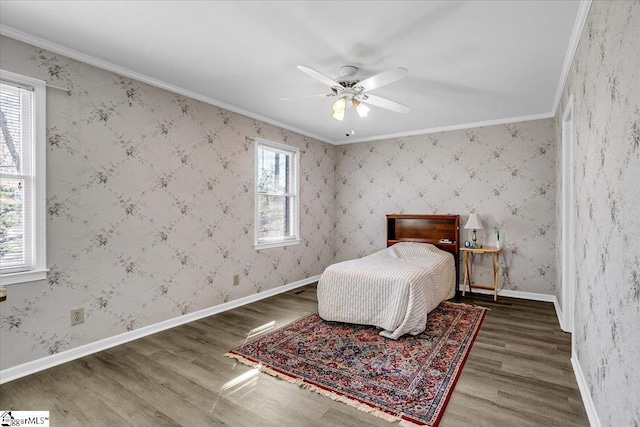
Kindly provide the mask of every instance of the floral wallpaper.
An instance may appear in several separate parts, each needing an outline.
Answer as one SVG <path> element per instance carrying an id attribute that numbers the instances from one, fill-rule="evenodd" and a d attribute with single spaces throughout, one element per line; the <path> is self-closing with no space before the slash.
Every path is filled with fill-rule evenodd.
<path id="1" fill-rule="evenodd" d="M 47 140 L 48 280 L 9 286 L 8 300 L 0 305 L 0 370 L 91 342 L 320 274 L 333 260 L 334 146 L 178 95 L 3 37 L 0 41 L 0 67 L 70 90 L 47 89 Z M 301 245 L 255 251 L 253 247 L 254 199 L 254 145 L 244 138 L 256 136 L 301 148 Z M 70 327 L 70 310 L 84 307 L 85 323 Z M 232 286 L 233 274 L 240 274 L 240 286 Z"/>
<path id="2" fill-rule="evenodd" d="M 553 120 L 547 119 L 535 121 L 353 144 L 338 147 L 336 157 L 336 260 L 340 261 L 365 255 L 386 246 L 385 215 L 391 213 L 425 213 L 460 214 L 461 240 L 471 240 L 470 232 L 462 229 L 470 213 L 479 213 L 485 229 L 477 231 L 478 243 L 495 247 L 496 233 L 499 229 L 504 248 L 501 255 L 502 274 L 499 281 L 505 289 L 550 294 L 554 292 L 556 276 L 555 251 L 555 140 Z M 493 284 L 490 256 L 476 256 L 472 277 L 476 283 Z"/>
<path id="3" fill-rule="evenodd" d="M 570 95 L 574 94 L 576 223 L 576 247 L 575 346 L 574 351 L 581 366 L 599 419 L 603 426 L 640 426 L 640 367 L 638 363 L 640 352 L 640 335 L 637 330 L 640 317 L 640 247 L 637 242 L 640 223 L 636 209 L 640 203 L 640 1 L 593 1 L 570 72 L 556 120 L 558 131 L 558 154 L 561 149 L 559 129 Z"/>

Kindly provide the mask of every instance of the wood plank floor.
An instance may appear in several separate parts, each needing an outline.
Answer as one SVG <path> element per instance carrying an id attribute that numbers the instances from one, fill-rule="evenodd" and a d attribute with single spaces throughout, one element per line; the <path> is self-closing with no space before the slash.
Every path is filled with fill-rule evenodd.
<path id="1" fill-rule="evenodd" d="M 0 410 L 50 410 L 52 426 L 173 426 L 371 426 L 389 426 L 393 424 L 262 373 L 236 387 L 222 388 L 226 384 L 251 369 L 222 355 L 228 350 L 245 342 L 248 331 L 274 319 L 279 327 L 317 309 L 315 285 L 310 285 L 283 294 L 131 342 L 0 386 Z M 587 426 L 588 422 L 570 363 L 570 336 L 560 331 L 553 304 L 500 297 L 496 304 L 487 296 L 475 294 L 464 298 L 464 302 L 490 308 L 439 426 Z"/>

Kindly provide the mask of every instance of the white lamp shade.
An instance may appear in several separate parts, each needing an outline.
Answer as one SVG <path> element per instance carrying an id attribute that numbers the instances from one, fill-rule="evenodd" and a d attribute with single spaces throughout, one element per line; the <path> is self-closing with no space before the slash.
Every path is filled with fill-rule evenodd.
<path id="1" fill-rule="evenodd" d="M 332 106 L 333 111 L 336 112 L 342 111 L 343 113 L 346 109 L 346 99 L 345 97 L 341 97 L 333 103 Z"/>
<path id="2" fill-rule="evenodd" d="M 479 217 L 479 215 L 474 213 L 475 214 L 470 214 L 469 218 L 464 227 L 466 229 L 476 229 L 474 230 L 484 229 L 484 228 Z"/>
<path id="3" fill-rule="evenodd" d="M 343 120 L 345 116 L 345 111 L 334 111 L 332 115 L 333 118 L 339 121 L 343 121 Z"/>
<path id="4" fill-rule="evenodd" d="M 352 102 L 359 116 L 362 118 L 366 117 L 368 113 L 370 110 L 367 106 L 354 99 L 353 98 Z"/>

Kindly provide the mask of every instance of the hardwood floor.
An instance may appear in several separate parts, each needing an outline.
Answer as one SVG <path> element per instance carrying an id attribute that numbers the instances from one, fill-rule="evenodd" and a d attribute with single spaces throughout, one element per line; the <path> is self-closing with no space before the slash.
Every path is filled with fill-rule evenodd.
<path id="1" fill-rule="evenodd" d="M 125 426 L 193 426 L 216 425 L 243 426 L 392 426 L 389 422 L 265 374 L 258 374 L 234 386 L 229 382 L 252 369 L 223 356 L 226 351 L 244 342 L 250 330 L 274 320 L 279 327 L 317 309 L 315 285 L 311 285 L 131 342 L 0 386 L 0 410 L 49 410 L 52 426 Z M 490 296 L 474 294 L 463 298 L 464 302 L 490 308 L 439 426 L 587 426 L 588 422 L 570 363 L 570 336 L 560 331 L 553 304 L 500 297 L 495 304 Z"/>

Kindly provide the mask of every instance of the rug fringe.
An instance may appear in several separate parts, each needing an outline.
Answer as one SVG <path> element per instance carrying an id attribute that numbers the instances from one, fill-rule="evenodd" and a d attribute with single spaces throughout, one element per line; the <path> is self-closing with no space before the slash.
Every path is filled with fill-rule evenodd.
<path id="1" fill-rule="evenodd" d="M 402 419 L 398 425 L 400 427 L 425 427 L 425 425 L 423 424 L 417 424 L 408 420 Z"/>
<path id="2" fill-rule="evenodd" d="M 301 388 L 310 390 L 335 401 L 338 401 L 347 405 L 385 420 L 389 422 L 395 422 L 400 421 L 399 427 L 423 427 L 423 425 L 417 424 L 403 419 L 399 416 L 393 415 L 375 408 L 369 405 L 328 390 L 313 385 L 299 379 L 293 378 L 268 367 L 261 365 L 260 371 L 284 381 L 298 385 Z M 242 356 L 231 353 L 225 353 L 224 356 L 232 358 L 243 364 L 254 367 L 259 364 Z"/>
<path id="3" fill-rule="evenodd" d="M 448 304 L 475 308 L 479 308 L 487 311 L 491 311 L 491 309 L 480 305 L 472 304 L 472 305 L 465 303 L 459 302 L 447 301 Z"/>

